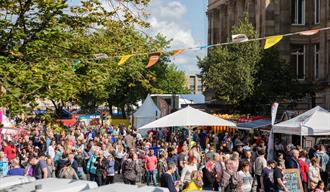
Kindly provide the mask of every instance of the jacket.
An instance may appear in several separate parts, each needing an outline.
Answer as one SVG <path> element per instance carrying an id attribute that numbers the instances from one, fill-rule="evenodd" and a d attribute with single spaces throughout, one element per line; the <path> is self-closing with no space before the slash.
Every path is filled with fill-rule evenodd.
<path id="1" fill-rule="evenodd" d="M 137 167 L 136 162 L 131 159 L 126 159 L 128 160 L 125 160 L 122 166 L 122 170 L 123 176 L 124 178 L 130 181 L 136 181 L 138 173 L 138 171 Z"/>
<path id="2" fill-rule="evenodd" d="M 306 162 L 301 159 L 299 159 L 298 162 L 300 167 L 300 171 L 302 180 L 302 182 L 307 183 L 307 182 L 308 166 Z"/>

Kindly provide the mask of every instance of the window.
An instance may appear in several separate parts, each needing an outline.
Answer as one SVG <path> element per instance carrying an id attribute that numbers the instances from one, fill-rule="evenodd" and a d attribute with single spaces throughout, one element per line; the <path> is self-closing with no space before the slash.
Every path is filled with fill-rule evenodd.
<path id="1" fill-rule="evenodd" d="M 198 84 L 197 90 L 198 88 L 197 93 L 200 94 L 204 91 L 203 90 L 202 82 L 201 78 L 198 78 L 198 82 L 197 86 Z"/>
<path id="2" fill-rule="evenodd" d="M 296 71 L 296 77 L 301 80 L 305 79 L 305 56 L 304 58 L 305 52 L 305 46 L 303 45 L 292 45 L 291 48 L 291 62 L 294 67 L 295 65 Z"/>
<path id="3" fill-rule="evenodd" d="M 305 0 L 291 0 L 291 16 L 292 24 L 304 25 L 305 23 Z"/>
<path id="4" fill-rule="evenodd" d="M 314 0 L 315 2 L 315 24 L 319 24 L 320 22 L 320 0 Z"/>
<path id="5" fill-rule="evenodd" d="M 193 93 L 195 92 L 195 77 L 194 76 L 190 76 L 189 81 L 189 88 L 192 94 Z"/>
<path id="6" fill-rule="evenodd" d="M 314 75 L 315 79 L 319 79 L 320 61 L 320 48 L 319 44 L 315 44 L 317 45 L 314 45 Z"/>

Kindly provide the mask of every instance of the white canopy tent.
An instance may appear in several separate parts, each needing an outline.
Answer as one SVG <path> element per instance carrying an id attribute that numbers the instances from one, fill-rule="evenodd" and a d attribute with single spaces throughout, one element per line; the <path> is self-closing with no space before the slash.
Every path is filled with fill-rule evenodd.
<path id="1" fill-rule="evenodd" d="M 326 110 L 320 107 L 321 106 L 317 106 L 312 109 L 305 112 L 305 113 L 301 114 L 298 116 L 283 122 L 273 125 L 273 132 L 276 133 L 290 134 L 294 135 L 307 136 L 330 135 L 330 113 Z"/>
<path id="2" fill-rule="evenodd" d="M 157 119 L 160 117 L 160 111 L 159 109 L 153 101 L 150 95 L 148 95 L 140 108 L 133 114 L 134 122 L 134 127 L 140 127 Z"/>
<path id="3" fill-rule="evenodd" d="M 181 126 L 182 127 L 203 126 L 225 126 L 236 127 L 236 124 L 230 121 L 225 120 L 214 116 L 196 109 L 189 106 L 187 106 L 187 107 L 163 117 L 150 123 L 139 128 L 139 130 L 144 129 L 156 128 L 171 127 Z"/>

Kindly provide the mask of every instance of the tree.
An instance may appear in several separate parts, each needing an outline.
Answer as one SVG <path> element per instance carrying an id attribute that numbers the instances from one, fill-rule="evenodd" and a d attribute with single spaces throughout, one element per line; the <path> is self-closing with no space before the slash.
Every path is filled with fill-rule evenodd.
<path id="1" fill-rule="evenodd" d="M 68 102 L 78 104 L 87 112 L 94 112 L 98 106 L 106 101 L 123 108 L 127 105 L 132 104 L 144 97 L 149 92 L 166 92 L 170 89 L 169 85 L 173 85 L 172 91 L 183 90 L 183 74 L 171 67 L 167 69 L 169 63 L 168 56 L 164 55 L 158 64 L 147 70 L 145 68 L 148 58 L 144 56 L 133 57 L 123 66 L 119 67 L 117 64 L 119 60 L 118 55 L 164 50 L 168 45 L 168 41 L 161 37 L 149 37 L 137 31 L 136 26 L 145 27 L 149 26 L 143 19 L 146 15 L 143 8 L 148 4 L 149 0 L 135 0 L 115 1 L 109 0 L 110 10 L 104 8 L 100 0 L 84 0 L 77 6 L 69 5 L 66 0 L 49 1 L 45 0 L 22 0 L 18 1 L 11 0 L 0 3 L 0 32 L 1 36 L 0 43 L 0 77 L 2 81 L 0 85 L 5 91 L 0 93 L 0 106 L 6 107 L 13 115 L 24 112 L 29 108 L 34 108 L 36 99 L 47 99 L 53 102 L 56 114 L 59 114 Z M 165 86 L 162 78 L 169 78 L 165 75 L 170 75 L 173 81 Z M 98 58 L 100 54 L 105 55 L 104 58 Z"/>
<path id="2" fill-rule="evenodd" d="M 198 64 L 201 69 L 201 74 L 207 89 L 212 89 L 215 93 L 216 99 L 229 104 L 233 104 L 237 105 L 252 95 L 254 90 L 254 76 L 257 72 L 256 65 L 259 62 L 261 49 L 258 41 L 257 41 L 229 45 L 221 47 L 217 47 L 210 50 L 207 57 L 199 60 Z M 245 18 L 237 25 L 233 27 L 232 34 L 245 34 L 250 38 L 256 38 L 257 36 L 253 27 L 249 22 L 247 18 Z"/>
<path id="3" fill-rule="evenodd" d="M 128 26 L 137 24 L 143 26 L 148 26 L 137 14 L 144 14 L 144 10 L 141 8 L 148 4 L 149 0 L 131 0 L 119 1 L 115 3 L 110 0 L 108 1 L 112 6 L 112 10 L 105 9 L 100 0 L 82 0 L 79 5 L 69 5 L 67 0 L 58 0 L 54 1 L 44 0 L 9 0 L 0 2 L 0 77 L 2 80 L 0 85 L 3 91 L 0 94 L 0 106 L 6 107 L 13 114 L 25 112 L 29 105 L 34 107 L 36 99 L 41 98 L 52 100 L 57 113 L 70 101 L 77 101 L 77 95 L 80 91 L 80 87 L 85 83 L 82 80 L 88 79 L 77 75 L 72 68 L 73 60 L 77 58 L 93 64 L 96 62 L 90 61 L 92 55 L 98 53 L 97 45 L 87 47 L 84 43 L 83 39 L 78 39 L 114 23 L 110 21 L 116 21 L 124 26 Z M 95 75 L 92 70 L 86 73 Z M 131 8 L 138 10 L 133 12 Z"/>
<path id="4" fill-rule="evenodd" d="M 253 95 L 241 103 L 241 108 L 246 108 L 247 112 L 252 113 L 256 113 L 256 110 L 263 110 L 261 109 L 257 109 L 257 106 L 262 106 L 266 104 L 270 104 L 273 102 L 280 102 L 284 100 L 295 100 L 304 97 L 308 93 L 312 91 L 317 86 L 310 86 L 306 84 L 302 85 L 296 78 L 295 71 L 291 65 L 284 60 L 280 58 L 278 49 L 277 51 L 276 47 L 269 49 L 262 51 L 261 59 L 257 66 L 257 72 L 254 77 L 255 79 L 254 87 L 254 91 Z M 269 110 L 267 107 L 267 113 Z"/>

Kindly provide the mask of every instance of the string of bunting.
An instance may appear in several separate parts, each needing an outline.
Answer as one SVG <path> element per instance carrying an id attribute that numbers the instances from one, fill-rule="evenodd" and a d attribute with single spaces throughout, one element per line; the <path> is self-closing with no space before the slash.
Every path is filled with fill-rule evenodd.
<path id="1" fill-rule="evenodd" d="M 119 56 L 115 56 L 112 58 L 120 58 L 118 64 L 119 66 L 123 65 L 132 57 L 136 56 L 147 55 L 149 58 L 148 65 L 147 63 L 146 68 L 149 68 L 156 64 L 160 58 L 161 54 L 164 53 L 168 53 L 173 57 L 174 57 L 183 53 L 189 50 L 196 50 L 201 49 L 199 50 L 220 46 L 228 45 L 233 44 L 244 43 L 248 42 L 265 40 L 264 49 L 268 49 L 272 47 L 278 43 L 285 37 L 296 35 L 307 36 L 311 36 L 316 34 L 320 32 L 321 31 L 329 30 L 330 28 L 330 27 L 326 27 L 324 28 L 314 29 L 296 32 L 279 35 L 274 35 L 270 36 L 251 39 L 248 38 L 247 35 L 243 34 L 236 34 L 232 35 L 232 41 L 228 42 L 206 45 L 199 46 L 187 48 L 169 50 L 165 51 L 159 51 L 151 53 L 138 53 Z M 106 54 L 100 53 L 103 55 L 97 56 L 98 59 L 103 58 L 101 59 L 105 59 L 109 58 Z M 97 53 L 93 56 L 98 55 Z"/>

